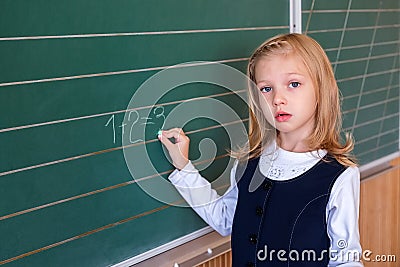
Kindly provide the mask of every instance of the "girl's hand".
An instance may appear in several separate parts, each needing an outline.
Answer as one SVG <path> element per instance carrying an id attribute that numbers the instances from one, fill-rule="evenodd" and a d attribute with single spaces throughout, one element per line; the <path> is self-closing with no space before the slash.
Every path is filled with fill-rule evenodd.
<path id="1" fill-rule="evenodd" d="M 169 130 L 163 130 L 159 136 L 158 134 L 158 138 L 167 149 L 175 167 L 180 170 L 189 162 L 188 158 L 189 144 L 190 140 L 185 134 L 182 129 L 178 128 L 174 128 Z M 173 138 L 175 142 L 174 143 L 169 140 L 169 138 Z"/>

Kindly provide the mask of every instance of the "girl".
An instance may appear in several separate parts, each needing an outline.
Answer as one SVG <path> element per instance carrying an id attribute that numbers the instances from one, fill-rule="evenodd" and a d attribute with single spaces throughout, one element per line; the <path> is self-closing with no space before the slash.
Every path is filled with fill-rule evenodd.
<path id="1" fill-rule="evenodd" d="M 362 266 L 360 259 L 361 251 L 358 228 L 359 186 L 359 171 L 349 154 L 353 147 L 353 142 L 347 135 L 345 145 L 340 144 L 341 119 L 338 89 L 330 63 L 324 51 L 316 41 L 309 37 L 299 34 L 285 34 L 271 38 L 255 50 L 248 63 L 248 76 L 257 87 L 249 86 L 250 121 L 247 151 L 236 152 L 237 159 L 231 172 L 231 188 L 222 196 L 218 196 L 206 179 L 202 178 L 188 159 L 189 139 L 181 129 L 171 129 L 162 132 L 158 137 L 167 149 L 176 168 L 169 178 L 183 197 L 206 222 L 222 235 L 231 234 L 232 256 L 233 266 Z M 262 181 L 259 186 L 249 191 L 253 180 Z M 175 142 L 171 142 L 168 138 L 174 138 Z M 271 135 L 271 128 L 276 133 Z"/>

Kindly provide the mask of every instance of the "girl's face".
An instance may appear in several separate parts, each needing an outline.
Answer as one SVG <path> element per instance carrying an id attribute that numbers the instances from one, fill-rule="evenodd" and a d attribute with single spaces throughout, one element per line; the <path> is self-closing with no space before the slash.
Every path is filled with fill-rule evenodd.
<path id="1" fill-rule="evenodd" d="M 257 87 L 261 95 L 260 100 L 264 115 L 269 123 L 275 127 L 279 131 L 281 142 L 286 136 L 293 140 L 304 140 L 311 134 L 315 126 L 315 115 L 317 102 L 315 91 L 312 80 L 300 58 L 290 52 L 290 54 L 274 55 L 258 59 L 255 69 L 255 76 Z"/>

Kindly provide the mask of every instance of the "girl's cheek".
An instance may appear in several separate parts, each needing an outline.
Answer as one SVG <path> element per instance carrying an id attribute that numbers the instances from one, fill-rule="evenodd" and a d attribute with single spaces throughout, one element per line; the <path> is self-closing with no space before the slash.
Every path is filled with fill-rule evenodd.
<path id="1" fill-rule="evenodd" d="M 266 104 L 269 108 L 270 109 L 274 108 L 273 107 L 273 97 L 272 99 L 271 95 L 267 95 L 264 97 L 265 101 L 265 106 Z"/>
<path id="2" fill-rule="evenodd" d="M 265 118 L 269 123 L 273 123 L 274 119 L 273 117 L 272 108 L 271 110 L 272 105 L 266 101 L 263 103 L 261 103 L 261 107 L 262 107 L 263 114 Z"/>
<path id="3" fill-rule="evenodd" d="M 264 93 L 266 94 L 262 94 L 261 97 L 261 101 L 264 102 L 261 104 L 265 104 L 264 103 L 269 105 L 272 103 L 272 94 Z"/>

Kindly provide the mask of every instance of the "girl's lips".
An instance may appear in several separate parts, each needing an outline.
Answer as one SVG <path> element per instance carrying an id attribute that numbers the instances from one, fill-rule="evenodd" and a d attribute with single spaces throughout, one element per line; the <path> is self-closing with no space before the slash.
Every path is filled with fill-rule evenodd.
<path id="1" fill-rule="evenodd" d="M 275 117 L 276 121 L 281 122 L 285 122 L 289 120 L 292 116 L 293 115 L 283 112 L 277 112 Z"/>

